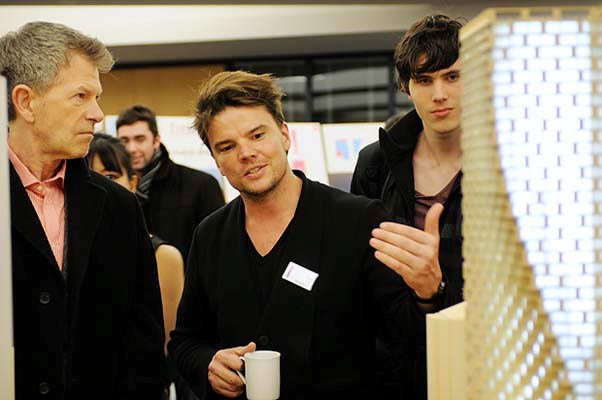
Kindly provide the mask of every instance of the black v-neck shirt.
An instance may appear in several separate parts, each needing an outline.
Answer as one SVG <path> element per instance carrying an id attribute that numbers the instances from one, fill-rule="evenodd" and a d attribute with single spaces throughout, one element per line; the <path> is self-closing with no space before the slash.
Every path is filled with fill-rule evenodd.
<path id="1" fill-rule="evenodd" d="M 245 231 L 251 276 L 254 280 L 257 295 L 263 311 L 266 307 L 270 298 L 272 290 L 276 282 L 280 277 L 279 271 L 284 271 L 289 260 L 286 255 L 288 233 L 292 224 L 291 221 L 275 245 L 265 256 L 261 256 L 257 251 L 252 242 L 249 236 Z"/>

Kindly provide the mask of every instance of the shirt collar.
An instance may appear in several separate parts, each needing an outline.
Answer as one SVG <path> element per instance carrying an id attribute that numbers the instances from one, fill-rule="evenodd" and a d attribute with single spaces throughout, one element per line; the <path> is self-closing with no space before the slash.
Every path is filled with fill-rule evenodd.
<path id="1" fill-rule="evenodd" d="M 48 184 L 56 181 L 60 188 L 64 190 L 64 180 L 66 172 L 66 163 L 63 159 L 60 166 L 53 176 L 43 182 L 41 182 L 34 176 L 9 145 L 8 147 L 9 153 L 9 158 L 23 185 L 26 188 L 32 185 L 41 183 Z"/>

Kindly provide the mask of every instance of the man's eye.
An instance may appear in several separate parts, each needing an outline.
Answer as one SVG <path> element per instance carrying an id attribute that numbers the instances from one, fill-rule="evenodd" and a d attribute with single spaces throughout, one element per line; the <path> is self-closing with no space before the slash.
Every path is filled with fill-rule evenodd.
<path id="1" fill-rule="evenodd" d="M 259 133 L 255 133 L 253 136 L 254 139 L 259 139 L 264 136 L 264 132 L 258 132 Z"/>
<path id="2" fill-rule="evenodd" d="M 219 148 L 219 152 L 222 153 L 226 152 L 232 149 L 232 146 L 228 145 L 229 146 L 226 146 Z"/>
<path id="3" fill-rule="evenodd" d="M 113 180 L 117 179 L 117 177 L 113 175 L 107 174 L 105 175 L 103 175 L 107 178 L 111 180 Z"/>

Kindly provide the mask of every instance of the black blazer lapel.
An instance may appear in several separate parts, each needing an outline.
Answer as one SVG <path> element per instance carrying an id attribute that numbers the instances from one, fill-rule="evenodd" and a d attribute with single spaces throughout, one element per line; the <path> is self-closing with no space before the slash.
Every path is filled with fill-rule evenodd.
<path id="1" fill-rule="evenodd" d="M 65 185 L 66 195 L 65 199 L 67 219 L 66 234 L 66 243 L 67 249 L 66 260 L 67 278 L 75 292 L 75 298 L 71 305 L 76 304 L 81 286 L 81 282 L 85 274 L 93 241 L 102 218 L 106 192 L 104 188 L 94 184 L 89 180 L 90 172 L 82 158 L 68 161 Z M 106 243 L 108 252 L 110 244 Z"/>
<path id="2" fill-rule="evenodd" d="M 288 265 L 284 265 L 277 275 L 273 290 L 260 326 L 270 331 L 275 338 L 286 338 L 286 350 L 291 352 L 291 358 L 303 360 L 307 365 L 313 329 L 316 288 L 319 284 L 319 277 L 315 282 L 313 288 L 309 291 L 283 279 L 282 275 Z M 303 181 L 303 189 L 289 233 L 286 253 L 290 261 L 319 274 L 320 270 L 321 250 L 323 231 L 323 206 L 319 195 L 320 191 L 318 184 L 308 181 L 303 174 L 299 174 Z"/>
<path id="3" fill-rule="evenodd" d="M 24 187 L 14 167 L 10 163 L 10 185 L 11 195 L 10 199 L 12 212 L 11 211 L 12 218 L 11 223 L 13 230 L 17 232 L 48 260 L 49 265 L 53 266 L 58 278 L 62 280 L 59 267 L 53 254 L 49 243 L 38 216 Z"/>

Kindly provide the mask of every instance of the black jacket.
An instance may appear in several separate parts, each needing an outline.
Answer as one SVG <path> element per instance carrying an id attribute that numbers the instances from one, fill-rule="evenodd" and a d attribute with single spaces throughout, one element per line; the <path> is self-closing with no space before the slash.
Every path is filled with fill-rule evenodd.
<path id="1" fill-rule="evenodd" d="M 163 351 L 164 336 L 161 300 L 155 258 L 139 205 L 132 193 L 95 172 L 90 171 L 82 159 L 68 161 L 65 180 L 66 249 L 63 273 L 59 269 L 37 214 L 14 168 L 10 166 L 12 258 L 16 400 L 45 399 L 56 400 L 161 399 L 166 378 L 165 361 Z"/>
<path id="2" fill-rule="evenodd" d="M 373 198 L 381 198 L 398 223 L 414 226 L 414 214 L 415 196 L 412 158 L 419 135 L 423 128 L 422 122 L 414 109 L 394 125 L 388 133 L 381 128 L 378 142 L 372 143 L 361 150 L 351 183 L 351 192 Z M 463 297 L 462 257 L 461 173 L 453 186 L 440 220 L 440 238 L 439 259 L 443 275 L 447 283 L 445 295 L 436 306 L 436 311 L 461 302 Z M 398 348 L 393 350 L 396 358 L 401 361 L 400 372 L 396 375 L 401 379 L 405 398 L 426 399 L 426 327 L 425 316 L 421 312 L 418 341 L 409 348 Z M 414 393 L 412 398 L 407 393 Z"/>
<path id="3" fill-rule="evenodd" d="M 161 144 L 163 154 L 162 165 L 153 178 L 150 189 L 148 203 L 143 206 L 144 213 L 149 231 L 177 247 L 186 260 L 194 228 L 208 215 L 224 204 L 224 198 L 220 186 L 214 177 L 207 173 L 192 169 L 175 163 L 170 159 L 166 148 Z"/>
<path id="4" fill-rule="evenodd" d="M 281 399 L 381 399 L 375 379 L 374 361 L 374 336 L 377 323 L 383 315 L 397 327 L 412 327 L 400 321 L 407 319 L 408 291 L 402 279 L 376 260 L 368 243 L 372 228 L 388 218 L 381 202 L 355 196 L 306 179 L 302 174 L 296 172 L 304 181 L 301 196 L 293 219 L 288 229 L 284 262 L 275 275 L 274 285 L 265 309 L 257 290 L 258 283 L 252 274 L 244 230 L 244 204 L 239 197 L 203 221 L 195 233 L 189 259 L 184 292 L 178 312 L 177 325 L 168 346 L 182 372 L 199 394 L 208 393 L 208 399 L 223 399 L 212 391 L 207 381 L 207 368 L 216 350 L 240 346 L 254 340 L 259 349 L 273 349 L 281 352 Z M 289 260 L 320 274 L 309 292 L 281 278 Z"/>

